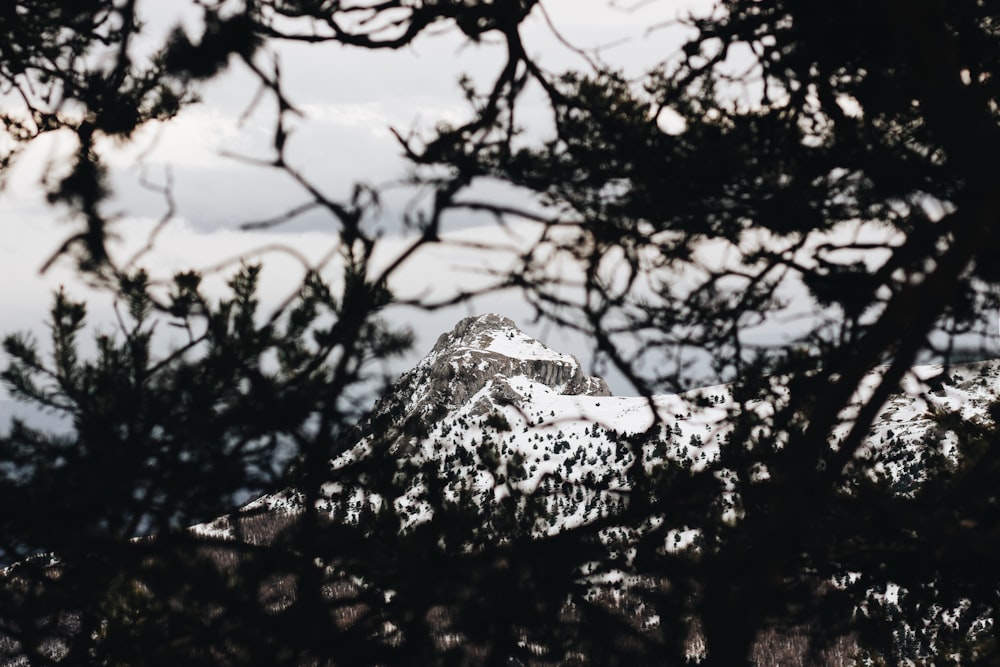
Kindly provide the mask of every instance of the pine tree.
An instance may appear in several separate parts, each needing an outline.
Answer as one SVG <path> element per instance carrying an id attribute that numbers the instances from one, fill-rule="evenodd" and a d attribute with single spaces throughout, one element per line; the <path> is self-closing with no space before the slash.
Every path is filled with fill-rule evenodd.
<path id="1" fill-rule="evenodd" d="M 722 0 L 713 13 L 687 19 L 691 34 L 679 52 L 638 81 L 592 57 L 580 71 L 548 72 L 532 57 L 522 22 L 543 8 L 541 0 L 329 3 L 299 0 L 204 3 L 201 35 L 175 30 L 150 60 L 133 60 L 129 47 L 146 36 L 133 2 L 20 0 L 0 9 L 0 77 L 16 106 L 2 118 L 14 151 L 57 129 L 76 137 L 72 164 L 47 181 L 51 202 L 70 210 L 76 229 L 62 245 L 91 280 L 118 294 L 127 312 L 117 333 L 96 339 L 93 358 L 80 352 L 87 308 L 58 295 L 52 313 L 52 356 L 24 337 L 8 337 L 5 381 L 12 393 L 70 417 L 73 433 L 53 436 L 15 422 L 0 443 L 0 556 L 19 565 L 3 579 L 0 625 L 10 651 L 40 663 L 62 650 L 66 664 L 134 662 L 413 664 L 526 661 L 532 644 L 551 661 L 633 664 L 680 663 L 692 624 L 701 629 L 710 666 L 746 664 L 761 631 L 807 627 L 818 646 L 852 632 L 873 655 L 892 660 L 901 625 L 925 629 L 965 660 L 996 661 L 997 643 L 972 629 L 996 621 L 996 410 L 975 421 L 940 414 L 941 431 L 960 438 L 959 458 L 942 457 L 939 436 L 924 444 L 925 481 L 903 494 L 875 475 L 862 449 L 873 420 L 917 360 L 945 361 L 963 334 L 984 334 L 997 307 L 1000 150 L 997 9 L 989 2 L 926 0 L 877 3 Z M 363 187 L 344 202 L 327 199 L 284 159 L 292 102 L 257 56 L 271 40 L 334 44 L 357 49 L 398 49 L 449 25 L 471 42 L 496 40 L 508 58 L 487 82 L 464 80 L 470 118 L 400 142 L 413 165 L 411 181 L 433 193 L 433 204 L 412 220 L 422 245 L 440 242 L 447 214 L 487 211 L 503 223 L 532 222 L 550 241 L 524 253 L 498 285 L 520 289 L 541 317 L 590 334 L 596 353 L 645 395 L 684 388 L 693 363 L 711 367 L 714 379 L 733 380 L 729 443 L 713 458 L 703 451 L 687 472 L 629 467 L 628 499 L 612 517 L 547 537 L 461 543 L 476 521 L 462 506 L 444 503 L 426 524 L 407 532 L 393 509 L 412 472 L 388 444 L 374 440 L 372 456 L 331 471 L 327 461 L 357 444 L 358 402 L 373 364 L 408 341 L 377 318 L 392 298 L 370 260 L 378 239 L 361 222 L 379 198 Z M 270 166 L 305 186 L 309 202 L 335 221 L 346 268 L 337 291 L 311 274 L 296 302 L 267 317 L 258 312 L 253 266 L 234 275 L 227 299 L 213 304 L 201 294 L 197 272 L 180 274 L 165 296 L 107 253 L 109 178 L 100 152 L 104 138 L 127 141 L 144 122 L 169 118 L 193 98 L 197 85 L 235 62 L 246 63 L 278 107 Z M 231 509 L 240 497 L 293 485 L 308 508 L 269 544 L 219 543 L 183 528 Z M 583 571 L 595 562 L 653 584 L 631 590 L 662 622 L 647 634 L 586 595 Z M 321 486 L 338 482 L 382 501 L 372 526 L 330 521 L 315 510 Z M 759 326 L 787 321 L 789 289 L 818 317 L 777 345 L 759 345 Z M 518 120 L 526 91 L 540 91 L 553 132 L 540 142 L 522 134 Z M 527 204 L 473 201 L 469 185 L 485 179 L 503 182 Z M 189 343 L 158 357 L 150 343 L 158 320 L 190 332 Z M 632 558 L 609 553 L 602 537 L 610 527 L 638 536 Z M 696 549 L 675 553 L 662 549 L 673 529 L 697 527 Z M 870 594 L 894 583 L 905 589 L 897 609 L 875 604 Z M 463 645 L 439 646 L 427 620 L 433 614 Z M 582 267 L 582 282 L 551 275 L 555 258 Z M 651 431 L 621 441 L 638 461 Z M 539 499 L 512 496 L 507 504 L 532 516 Z M 966 609 L 954 633 L 944 618 L 960 604 Z M 525 479 L 524 461 L 510 461 L 510 479 Z M 871 391 L 858 392 L 876 366 L 883 370 Z M 844 588 L 828 584 L 846 573 L 859 574 Z M 428 437 L 427 424 L 411 424 L 413 438 Z"/>

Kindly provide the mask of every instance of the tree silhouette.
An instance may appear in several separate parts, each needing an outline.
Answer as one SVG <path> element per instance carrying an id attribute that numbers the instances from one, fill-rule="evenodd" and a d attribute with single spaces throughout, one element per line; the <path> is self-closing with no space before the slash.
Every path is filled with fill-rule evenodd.
<path id="1" fill-rule="evenodd" d="M 580 71 L 548 72 L 530 54 L 521 26 L 546 3 L 528 0 L 203 2 L 201 35 L 175 30 L 145 66 L 132 58 L 137 3 L 94 0 L 75 7 L 39 0 L 0 9 L 0 78 L 22 104 L 3 118 L 16 147 L 57 128 L 74 132 L 78 147 L 69 173 L 48 184 L 51 201 L 72 209 L 80 229 L 61 246 L 89 276 L 117 292 L 124 311 L 117 334 L 98 339 L 93 360 L 77 352 L 86 308 L 59 296 L 52 312 L 52 359 L 23 337 L 8 337 L 6 383 L 14 393 L 73 418 L 72 435 L 49 435 L 15 422 L 2 445 L 2 556 L 17 565 L 5 574 L 0 628 L 10 653 L 37 662 L 95 663 L 484 664 L 679 664 L 699 635 L 708 665 L 746 665 L 767 632 L 805 632 L 817 651 L 846 635 L 886 661 L 948 653 L 975 664 L 997 663 L 996 410 L 971 420 L 943 409 L 920 444 L 921 481 L 899 485 L 879 474 L 865 442 L 875 418 L 918 360 L 950 361 L 955 346 L 986 331 L 998 303 L 997 220 L 1000 215 L 997 9 L 990 2 L 815 2 L 723 0 L 712 12 L 686 19 L 691 37 L 639 82 L 590 56 Z M 527 531 L 544 501 L 510 498 L 485 519 L 467 496 L 449 497 L 435 471 L 400 457 L 387 430 L 393 415 L 364 422 L 372 363 L 403 348 L 408 339 L 378 318 L 390 302 L 388 279 L 420 246 L 445 243 L 449 215 L 488 212 L 501 224 L 533 225 L 539 239 L 492 288 L 520 290 L 541 318 L 588 333 L 597 354 L 646 395 L 689 387 L 698 362 L 732 384 L 727 442 L 714 460 L 643 466 L 642 448 L 660 439 L 660 424 L 620 442 L 632 451 L 622 503 L 588 524 L 542 538 Z M 253 266 L 234 275 L 229 298 L 214 303 L 200 292 L 197 273 L 180 274 L 165 292 L 107 253 L 109 192 L 97 138 L 127 139 L 142 123 L 175 115 L 198 86 L 236 62 L 244 63 L 278 104 L 272 156 L 262 164 L 301 185 L 305 201 L 268 225 L 319 208 L 337 223 L 343 270 L 336 289 L 312 271 L 297 298 L 268 315 L 258 312 Z M 378 194 L 360 186 L 348 201 L 337 201 L 287 163 L 287 119 L 296 107 L 259 54 L 275 42 L 334 43 L 361 50 L 400 49 L 445 24 L 472 41 L 499 39 L 507 57 L 490 80 L 463 80 L 472 119 L 399 139 L 416 183 L 432 193 L 430 206 L 412 215 L 413 244 L 384 269 L 370 261 L 379 240 L 362 222 Z M 231 513 L 241 497 L 288 487 L 296 492 L 304 511 L 282 522 L 267 511 Z M 427 521 L 410 527 L 392 508 L 415 478 L 439 501 Z M 542 90 L 553 131 L 541 140 L 522 135 L 516 115 L 531 89 Z M 356 521 L 318 511 L 330 484 L 359 492 Z M 159 317 L 188 331 L 188 343 L 160 358 L 149 347 Z M 496 179 L 519 191 L 524 205 L 487 199 L 474 185 Z M 185 526 L 224 515 L 237 540 L 220 540 Z M 327 462 L 370 436 L 372 453 L 338 468 Z M 600 574 L 623 573 L 633 582 L 622 605 Z M 795 320 L 781 343 L 761 343 L 761 330 Z M 561 261 L 578 268 L 583 282 L 552 273 Z M 639 607 L 660 620 L 652 629 L 637 623 Z M 433 309 L 474 296 L 464 293 L 445 302 L 412 302 Z M 680 533 L 694 529 L 691 546 L 672 549 Z"/>

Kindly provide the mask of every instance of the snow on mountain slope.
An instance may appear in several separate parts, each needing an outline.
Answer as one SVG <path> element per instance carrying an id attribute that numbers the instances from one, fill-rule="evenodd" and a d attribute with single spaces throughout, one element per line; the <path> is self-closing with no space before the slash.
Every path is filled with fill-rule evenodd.
<path id="1" fill-rule="evenodd" d="M 393 478 L 400 487 L 392 503 L 404 527 L 424 521 L 441 501 L 427 496 L 431 476 L 441 483 L 447 500 L 465 499 L 484 509 L 533 497 L 545 507 L 530 529 L 549 533 L 595 519 L 623 504 L 627 468 L 633 463 L 633 448 L 626 439 L 652 428 L 643 448 L 643 465 L 648 469 L 665 460 L 697 471 L 715 459 L 730 430 L 725 419 L 733 404 L 728 386 L 720 385 L 682 394 L 647 398 L 611 396 L 604 381 L 586 374 L 574 357 L 559 353 L 521 332 L 512 321 L 495 314 L 462 319 L 411 371 L 405 373 L 376 407 L 357 447 L 330 463 L 334 472 L 370 455 L 373 447 L 385 448 L 399 467 Z M 981 417 L 1000 392 L 1000 362 L 982 362 L 952 367 L 950 376 L 943 378 L 941 366 L 916 367 L 899 394 L 892 396 L 873 428 L 863 455 L 875 458 L 875 472 L 892 478 L 913 477 L 922 457 L 912 446 L 936 427 L 931 415 L 940 410 L 960 410 L 966 418 Z M 321 508 L 356 521 L 367 504 L 380 505 L 384 499 L 337 482 L 325 486 Z M 302 501 L 293 490 L 259 499 L 247 507 L 295 512 Z M 860 393 L 868 392 L 878 383 L 879 371 L 874 371 Z M 848 431 L 849 421 L 830 435 L 833 443 Z M 225 530 L 224 523 L 200 526 L 199 530 Z M 762 403 L 755 408 L 765 413 L 773 408 Z"/>
<path id="2" fill-rule="evenodd" d="M 872 469 L 875 475 L 891 480 L 899 492 L 906 492 L 923 479 L 926 451 L 919 445 L 932 435 L 941 442 L 942 455 L 954 460 L 959 452 L 955 434 L 942 429 L 936 420 L 941 414 L 953 413 L 965 420 L 977 421 L 986 418 L 989 405 L 1000 399 L 1000 360 L 988 360 L 951 366 L 947 371 L 942 365 L 915 366 L 903 381 L 903 390 L 891 396 L 874 422 L 865 447 L 860 454 L 875 460 Z M 868 385 L 875 385 L 881 369 L 870 374 Z M 834 437 L 842 437 L 850 426 L 846 424 L 835 432 Z"/>

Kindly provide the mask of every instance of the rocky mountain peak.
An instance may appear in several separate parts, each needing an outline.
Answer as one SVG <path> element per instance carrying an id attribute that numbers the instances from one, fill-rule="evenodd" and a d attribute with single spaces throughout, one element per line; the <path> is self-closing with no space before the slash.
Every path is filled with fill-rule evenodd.
<path id="1" fill-rule="evenodd" d="M 473 402 L 473 414 L 491 412 L 499 405 L 517 404 L 526 397 L 512 385 L 512 379 L 522 385 L 526 382 L 547 392 L 560 395 L 610 396 L 605 380 L 586 374 L 575 357 L 557 352 L 521 331 L 511 319 L 494 313 L 462 318 L 451 331 L 441 335 L 433 348 L 413 369 L 401 376 L 392 390 L 376 409 L 376 414 L 393 416 L 391 421 L 397 425 L 417 419 L 426 420 Z"/>
<path id="2" fill-rule="evenodd" d="M 460 320 L 450 332 L 443 333 L 438 339 L 430 354 L 434 355 L 443 353 L 450 349 L 487 349 L 495 337 L 513 332 L 520 333 L 514 321 L 507 317 L 492 313 L 467 317 Z"/>
<path id="3" fill-rule="evenodd" d="M 606 383 L 600 378 L 589 376 L 583 371 L 580 363 L 574 356 L 557 352 L 521 331 L 511 319 L 494 313 L 463 318 L 451 331 L 442 335 L 432 350 L 413 370 L 427 370 L 426 379 L 443 379 L 452 385 L 460 384 L 473 393 L 489 381 L 500 381 L 521 377 L 545 386 L 559 394 L 605 396 L 610 394 Z"/>

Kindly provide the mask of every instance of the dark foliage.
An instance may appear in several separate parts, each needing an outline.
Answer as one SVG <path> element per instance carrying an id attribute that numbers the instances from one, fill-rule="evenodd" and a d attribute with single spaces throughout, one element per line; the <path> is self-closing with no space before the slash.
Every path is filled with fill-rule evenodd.
<path id="1" fill-rule="evenodd" d="M 817 652 L 851 635 L 876 661 L 954 655 L 965 664 L 998 664 L 997 410 L 970 421 L 945 411 L 918 450 L 922 477 L 902 484 L 880 475 L 864 439 L 882 407 L 919 359 L 948 360 L 957 340 L 985 332 L 998 301 L 1000 14 L 995 2 L 967 0 L 722 1 L 709 18 L 688 18 L 693 37 L 640 83 L 594 60 L 586 71 L 548 73 L 530 57 L 519 26 L 545 2 L 514 0 L 204 2 L 202 35 L 176 30 L 153 58 L 134 59 L 135 2 L 19 0 L 0 8 L 0 80 L 23 106 L 1 117 L 17 147 L 52 129 L 70 129 L 79 140 L 74 163 L 48 182 L 51 202 L 71 211 L 81 226 L 62 246 L 89 276 L 117 292 L 124 311 L 117 334 L 98 338 L 92 359 L 78 352 L 86 308 L 59 295 L 53 309 L 51 359 L 22 337 L 7 338 L 5 382 L 16 395 L 71 417 L 73 433 L 51 436 L 15 422 L 0 444 L 0 555 L 10 564 L 0 587 L 0 630 L 6 651 L 35 663 L 96 664 L 680 664 L 697 628 L 711 665 L 747 665 L 756 642 L 805 631 Z M 332 470 L 328 461 L 356 445 L 376 361 L 403 348 L 409 339 L 378 319 L 391 300 L 387 279 L 420 245 L 440 242 L 448 215 L 470 211 L 537 225 L 543 238 L 496 287 L 519 288 L 541 317 L 592 335 L 596 354 L 646 395 L 686 386 L 690 360 L 710 362 L 717 377 L 734 380 L 728 444 L 703 469 L 681 462 L 648 469 L 633 455 L 623 501 L 598 521 L 547 537 L 526 535 L 537 502 L 479 509 L 403 459 L 389 438 L 374 438 L 369 456 Z M 311 273 L 298 298 L 273 313 L 258 313 L 253 266 L 234 276 L 229 299 L 214 304 L 201 295 L 197 273 L 180 274 L 165 295 L 108 256 L 107 176 L 97 147 L 100 137 L 127 139 L 148 120 L 169 118 L 191 98 L 191 87 L 238 62 L 248 67 L 279 104 L 271 167 L 303 186 L 306 209 L 321 208 L 338 224 L 345 272 L 336 290 Z M 441 26 L 453 26 L 470 40 L 500 39 L 508 57 L 484 89 L 465 81 L 472 120 L 400 142 L 433 203 L 412 218 L 418 239 L 385 270 L 370 266 L 377 239 L 361 223 L 378 196 L 362 186 L 349 201 L 333 201 L 285 162 L 286 115 L 295 108 L 257 56 L 269 42 L 335 43 L 359 49 L 398 49 Z M 216 539 L 184 528 L 228 513 L 245 496 L 293 486 L 304 509 L 295 519 L 229 514 L 235 540 Z M 754 344 L 756 327 L 788 317 L 788 283 L 803 293 L 812 320 L 781 345 Z M 516 111 L 529 84 L 543 90 L 555 131 L 543 142 L 520 138 Z M 391 507 L 418 476 L 438 503 L 427 522 L 407 528 Z M 328 483 L 363 495 L 359 519 L 330 518 L 315 507 Z M 531 205 L 480 200 L 471 184 L 488 177 L 513 185 Z M 157 320 L 186 329 L 189 341 L 162 358 L 150 350 Z M 555 259 L 582 267 L 582 295 L 551 274 Z M 598 575 L 615 571 L 634 581 L 622 605 Z M 634 452 L 661 442 L 658 425 L 620 441 Z M 693 548 L 668 549 L 676 530 L 698 530 Z M 860 392 L 868 373 L 881 364 L 879 378 Z M 636 621 L 645 614 L 659 616 L 653 628 Z"/>

